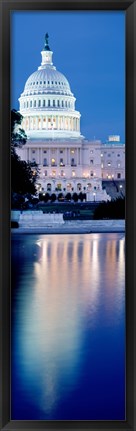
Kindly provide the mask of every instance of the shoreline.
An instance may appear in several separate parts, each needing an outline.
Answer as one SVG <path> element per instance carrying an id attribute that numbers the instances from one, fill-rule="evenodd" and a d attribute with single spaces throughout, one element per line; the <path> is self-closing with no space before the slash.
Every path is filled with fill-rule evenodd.
<path id="1" fill-rule="evenodd" d="M 11 228 L 11 233 L 14 234 L 78 234 L 89 233 L 87 234 L 96 233 L 125 233 L 125 220 L 91 220 L 81 221 L 77 220 L 75 221 L 68 221 L 63 224 L 52 224 L 48 224 L 45 226 L 33 226 L 31 225 L 23 226 L 16 228 Z"/>

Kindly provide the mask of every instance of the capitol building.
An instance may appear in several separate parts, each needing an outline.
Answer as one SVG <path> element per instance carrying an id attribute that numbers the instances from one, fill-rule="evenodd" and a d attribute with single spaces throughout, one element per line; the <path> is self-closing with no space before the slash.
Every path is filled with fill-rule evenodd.
<path id="1" fill-rule="evenodd" d="M 27 80 L 23 91 L 19 99 L 19 110 L 23 117 L 22 126 L 27 135 L 27 141 L 24 147 L 17 150 L 18 154 L 23 160 L 31 162 L 34 170 L 35 163 L 38 163 L 39 175 L 37 185 L 37 192 L 56 194 L 62 192 L 64 196 L 69 192 L 72 193 L 86 193 L 86 197 L 88 201 L 99 201 L 103 200 L 108 201 L 110 197 L 102 185 L 104 180 L 109 181 L 120 181 L 125 179 L 125 145 L 120 142 L 120 137 L 115 135 L 109 137 L 107 142 L 103 143 L 99 140 L 90 141 L 85 139 L 80 130 L 80 122 L 81 114 L 76 109 L 75 103 L 76 99 L 71 90 L 69 82 L 63 74 L 59 72 L 53 64 L 53 53 L 49 46 L 48 35 L 46 32 L 44 48 L 41 53 L 42 59 L 41 64 L 35 72 L 31 74 Z"/>

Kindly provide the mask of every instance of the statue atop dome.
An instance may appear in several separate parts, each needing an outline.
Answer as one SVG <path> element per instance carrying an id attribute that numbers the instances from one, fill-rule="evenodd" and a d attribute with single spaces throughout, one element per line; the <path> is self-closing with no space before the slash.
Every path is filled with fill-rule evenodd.
<path id="1" fill-rule="evenodd" d="M 45 43 L 44 50 L 45 50 L 48 51 L 46 50 L 50 51 L 50 50 L 48 42 L 49 36 L 47 32 L 45 35 Z"/>

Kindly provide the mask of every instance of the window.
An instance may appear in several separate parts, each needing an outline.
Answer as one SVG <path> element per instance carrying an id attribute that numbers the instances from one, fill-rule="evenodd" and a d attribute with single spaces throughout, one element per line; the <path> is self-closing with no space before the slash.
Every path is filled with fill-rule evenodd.
<path id="1" fill-rule="evenodd" d="M 47 176 L 47 170 L 45 170 L 44 173 L 45 176 Z"/>
<path id="2" fill-rule="evenodd" d="M 93 154 L 93 150 L 90 150 L 90 153 Z"/>
<path id="3" fill-rule="evenodd" d="M 34 107 L 36 107 L 36 99 L 34 102 Z"/>
<path id="4" fill-rule="evenodd" d="M 53 107 L 55 107 L 55 100 L 53 100 Z"/>
<path id="5" fill-rule="evenodd" d="M 47 166 L 47 158 L 44 158 L 43 162 L 43 166 Z"/>
<path id="6" fill-rule="evenodd" d="M 41 100 L 38 101 L 38 105 L 40 108 L 41 104 Z"/>
<path id="7" fill-rule="evenodd" d="M 60 101 L 58 99 L 57 104 L 59 108 L 60 105 Z"/>
<path id="8" fill-rule="evenodd" d="M 81 183 L 78 183 L 77 186 L 77 191 L 81 191 L 82 188 Z"/>
<path id="9" fill-rule="evenodd" d="M 117 157 L 120 157 L 120 154 L 117 154 Z"/>
<path id="10" fill-rule="evenodd" d="M 35 152 L 35 150 L 32 150 L 33 155 Z"/>
<path id="11" fill-rule="evenodd" d="M 30 107 L 32 107 L 32 101 L 30 101 Z"/>
<path id="12" fill-rule="evenodd" d="M 63 165 L 63 158 L 60 158 L 60 165 Z"/>
<path id="13" fill-rule="evenodd" d="M 93 171 L 91 171 L 90 176 L 93 177 Z"/>
<path id="14" fill-rule="evenodd" d="M 90 161 L 91 166 L 92 165 L 94 161 L 93 160 L 92 158 Z"/>
<path id="15" fill-rule="evenodd" d="M 120 163 L 118 163 L 118 167 L 120 167 Z"/>
<path id="16" fill-rule="evenodd" d="M 117 173 L 117 178 L 120 179 L 121 177 L 121 173 Z"/>
<path id="17" fill-rule="evenodd" d="M 27 102 L 27 109 L 28 107 L 28 100 Z"/>
<path id="18" fill-rule="evenodd" d="M 38 86 L 38 81 L 36 83 Z"/>
<path id="19" fill-rule="evenodd" d="M 75 170 L 72 170 L 72 176 L 75 176 Z"/>
<path id="20" fill-rule="evenodd" d="M 44 81 L 44 84 L 46 84 L 46 81 Z"/>
<path id="21" fill-rule="evenodd" d="M 35 82 L 33 82 L 33 85 L 35 85 Z"/>
<path id="22" fill-rule="evenodd" d="M 110 155 L 112 154 L 108 154 L 108 157 L 112 156 Z"/>
<path id="23" fill-rule="evenodd" d="M 47 150 L 44 150 L 43 153 L 47 153 Z"/>
<path id="24" fill-rule="evenodd" d="M 47 191 L 51 191 L 51 184 L 49 182 L 47 185 Z"/>
<path id="25" fill-rule="evenodd" d="M 55 165 L 55 159 L 53 157 L 51 160 L 51 164 L 54 165 Z"/>
<path id="26" fill-rule="evenodd" d="M 60 153 L 63 153 L 63 150 L 60 150 Z"/>
<path id="27" fill-rule="evenodd" d="M 42 81 L 40 81 L 40 84 L 42 84 Z"/>
<path id="28" fill-rule="evenodd" d="M 65 101 L 65 107 L 67 107 L 67 101 Z"/>
<path id="29" fill-rule="evenodd" d="M 53 86 L 53 82 L 52 80 L 52 84 Z"/>
<path id="30" fill-rule="evenodd" d="M 45 107 L 45 100 L 43 100 L 43 107 Z"/>
<path id="31" fill-rule="evenodd" d="M 73 157 L 71 160 L 71 165 L 74 165 L 75 163 L 75 161 Z"/>
<path id="32" fill-rule="evenodd" d="M 108 166 L 111 166 L 111 164 L 112 163 L 108 162 Z"/>
<path id="33" fill-rule="evenodd" d="M 25 107 L 25 101 L 24 103 L 24 109 Z"/>
<path id="34" fill-rule="evenodd" d="M 75 151 L 72 149 L 71 152 L 71 154 L 74 154 Z"/>
<path id="35" fill-rule="evenodd" d="M 62 100 L 62 107 L 64 107 L 64 102 Z"/>
<path id="36" fill-rule="evenodd" d="M 48 100 L 48 107 L 50 107 L 50 100 Z"/>
<path id="37" fill-rule="evenodd" d="M 61 170 L 61 176 L 65 175 L 64 174 L 64 170 Z"/>
<path id="38" fill-rule="evenodd" d="M 55 81 L 56 86 L 57 85 L 57 81 Z"/>
<path id="39" fill-rule="evenodd" d="M 48 86 L 50 83 L 50 81 L 48 81 Z"/>

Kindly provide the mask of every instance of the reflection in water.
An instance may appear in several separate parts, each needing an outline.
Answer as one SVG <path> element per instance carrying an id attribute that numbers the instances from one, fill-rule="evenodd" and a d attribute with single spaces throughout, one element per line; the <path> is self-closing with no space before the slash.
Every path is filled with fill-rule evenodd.
<path id="1" fill-rule="evenodd" d="M 125 287 L 124 272 L 124 238 L 119 234 L 86 234 L 84 235 L 27 235 L 14 237 L 12 243 L 12 272 L 13 277 L 12 286 L 13 290 L 12 309 L 12 419 L 61 419 L 120 420 L 125 418 L 125 328 L 124 305 Z"/>

